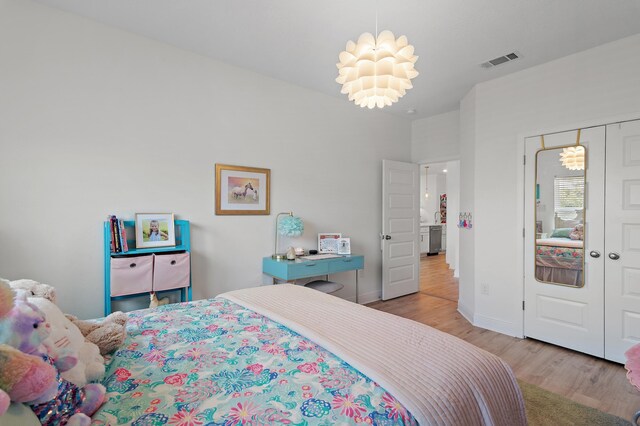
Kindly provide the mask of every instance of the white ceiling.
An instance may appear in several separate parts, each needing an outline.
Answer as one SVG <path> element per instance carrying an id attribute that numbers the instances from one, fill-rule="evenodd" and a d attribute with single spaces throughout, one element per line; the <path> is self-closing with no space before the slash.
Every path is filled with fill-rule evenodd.
<path id="1" fill-rule="evenodd" d="M 317 0 L 37 0 L 49 5 L 263 74 L 347 100 L 336 83 L 338 55 L 348 40 L 356 40 L 362 32 L 375 32 L 376 2 L 378 6 L 379 30 L 389 29 L 397 35 L 406 35 L 419 57 L 416 67 L 421 74 L 413 80 L 414 87 L 398 103 L 384 110 L 413 120 L 456 109 L 459 101 L 474 84 L 542 63 L 640 32 L 640 0 Z M 523 58 L 489 70 L 480 68 L 478 64 L 513 51 L 521 52 Z M 408 115 L 408 109 L 416 109 L 416 114 Z"/>

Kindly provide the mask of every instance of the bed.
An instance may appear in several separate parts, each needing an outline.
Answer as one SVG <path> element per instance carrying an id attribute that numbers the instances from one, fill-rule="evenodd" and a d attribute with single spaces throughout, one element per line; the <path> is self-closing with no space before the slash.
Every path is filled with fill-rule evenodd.
<path id="1" fill-rule="evenodd" d="M 582 286 L 583 278 L 583 267 L 584 249 L 582 240 L 575 240 L 568 238 L 545 238 L 536 240 L 536 278 L 540 281 L 558 283 L 579 287 Z"/>
<path id="2" fill-rule="evenodd" d="M 170 305 L 130 313 L 127 342 L 110 359 L 104 381 L 107 391 L 107 401 L 93 417 L 93 425 L 196 425 L 351 424 L 516 425 L 526 424 L 523 398 L 511 369 L 499 358 L 452 336 L 416 322 L 381 312 L 300 286 L 284 284 L 228 292 L 214 299 Z"/>

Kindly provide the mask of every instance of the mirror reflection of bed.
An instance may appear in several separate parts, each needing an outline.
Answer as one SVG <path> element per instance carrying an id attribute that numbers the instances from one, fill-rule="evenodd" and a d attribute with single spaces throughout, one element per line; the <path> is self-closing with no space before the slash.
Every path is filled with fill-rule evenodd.
<path id="1" fill-rule="evenodd" d="M 584 261 L 584 201 L 585 169 L 562 161 L 566 148 L 540 150 L 537 155 L 536 172 L 536 239 L 535 277 L 538 281 L 577 287 L 582 287 L 584 283 L 583 269 Z"/>

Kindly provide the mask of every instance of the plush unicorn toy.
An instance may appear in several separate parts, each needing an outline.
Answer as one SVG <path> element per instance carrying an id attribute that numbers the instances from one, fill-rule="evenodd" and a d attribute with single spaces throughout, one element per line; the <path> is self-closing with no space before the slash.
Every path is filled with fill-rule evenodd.
<path id="1" fill-rule="evenodd" d="M 48 363 L 63 371 L 73 367 L 78 359 L 71 356 L 60 356 L 57 360 L 53 360 L 48 354 L 42 342 L 48 337 L 50 325 L 45 321 L 45 315 L 34 305 L 24 300 L 16 300 L 14 306 L 0 326 L 0 343 L 5 343 L 17 349 L 26 354 L 39 356 Z M 63 379 L 57 373 L 57 391 L 55 397 L 42 403 L 29 403 L 32 409 L 43 425 L 53 425 L 66 424 L 74 426 L 88 426 L 91 422 L 90 416 L 100 407 L 104 400 L 105 388 L 99 384 L 89 384 L 81 388 Z"/>

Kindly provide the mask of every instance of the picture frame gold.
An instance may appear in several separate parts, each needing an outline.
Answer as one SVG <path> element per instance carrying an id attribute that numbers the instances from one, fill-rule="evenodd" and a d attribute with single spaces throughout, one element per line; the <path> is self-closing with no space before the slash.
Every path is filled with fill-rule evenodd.
<path id="1" fill-rule="evenodd" d="M 270 215 L 270 169 L 223 164 L 215 164 L 215 215 Z"/>

